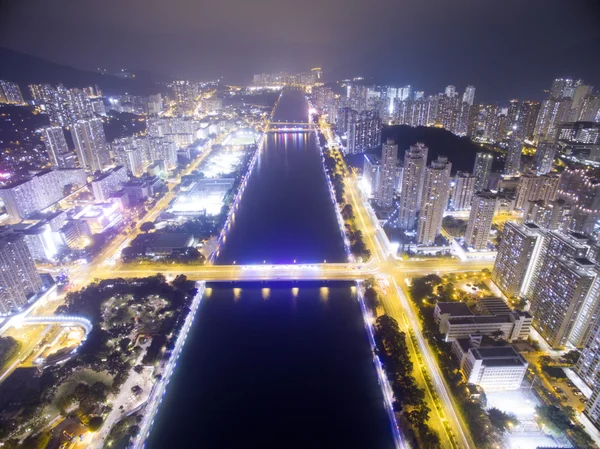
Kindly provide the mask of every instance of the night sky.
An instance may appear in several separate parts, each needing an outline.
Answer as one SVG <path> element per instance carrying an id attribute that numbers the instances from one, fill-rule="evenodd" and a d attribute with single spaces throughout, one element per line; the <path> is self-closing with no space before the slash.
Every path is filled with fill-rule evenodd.
<path id="1" fill-rule="evenodd" d="M 228 81 L 245 82 L 254 72 L 278 70 L 302 70 L 315 66 L 324 67 L 331 79 L 360 75 L 399 85 L 408 83 L 429 93 L 441 92 L 446 84 L 454 84 L 462 91 L 467 83 L 477 86 L 479 100 L 505 102 L 512 97 L 540 99 L 554 77 L 582 78 L 600 89 L 600 2 L 596 0 L 298 0 L 116 0 L 0 0 L 0 46 L 81 68 L 92 69 L 97 67 L 142 69 L 173 76 L 205 79 L 222 76 Z"/>

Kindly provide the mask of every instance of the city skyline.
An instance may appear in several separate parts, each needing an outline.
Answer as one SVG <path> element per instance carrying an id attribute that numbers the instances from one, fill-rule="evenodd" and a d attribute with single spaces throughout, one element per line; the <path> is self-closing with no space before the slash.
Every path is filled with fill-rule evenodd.
<path id="1" fill-rule="evenodd" d="M 380 0 L 364 12 L 362 5 L 340 7 L 339 0 L 331 0 L 320 6 L 322 13 L 315 15 L 308 13 L 317 6 L 310 2 L 300 7 L 290 1 L 274 8 L 266 0 L 244 7 L 244 14 L 226 14 L 226 5 L 215 6 L 180 0 L 174 5 L 149 4 L 145 2 L 103 2 L 102 6 L 71 4 L 62 8 L 55 2 L 34 6 L 30 1 L 3 6 L 0 36 L 0 45 L 60 63 L 91 70 L 98 68 L 140 70 L 148 70 L 176 78 L 214 79 L 222 76 L 233 82 L 242 83 L 255 72 L 281 70 L 297 71 L 306 66 L 325 66 L 333 79 L 356 76 L 369 77 L 382 84 L 413 84 L 432 92 L 445 82 L 480 85 L 482 98 L 491 103 L 513 98 L 540 100 L 544 96 L 542 91 L 552 78 L 579 76 L 598 86 L 599 61 L 579 55 L 593 54 L 600 39 L 597 26 L 598 6 L 590 2 L 570 3 L 568 9 L 572 22 L 579 24 L 568 33 L 556 33 L 564 24 L 564 1 L 503 2 L 501 8 L 470 0 L 446 4 L 433 1 L 415 3 Z M 307 20 L 270 19 L 276 10 L 294 10 Z M 399 17 L 401 21 L 376 26 L 377 20 L 364 21 L 365 14 L 386 17 Z M 437 28 L 435 32 L 445 37 L 442 41 L 433 38 L 433 34 L 419 32 L 421 20 Z M 60 24 L 68 33 L 50 32 L 49 24 Z M 217 22 L 228 29 L 228 36 L 220 40 Z M 343 31 L 359 28 L 364 31 L 353 38 Z M 30 24 L 27 30 L 17 25 L 24 19 Z M 312 33 L 306 33 L 301 23 L 309 23 Z M 417 33 L 422 39 L 407 39 Z M 354 52 L 343 52 L 348 45 Z M 442 72 L 447 81 L 439 79 Z M 71 48 L 66 54 L 61 48 Z M 75 44 L 80 51 L 72 51 Z"/>
<path id="2" fill-rule="evenodd" d="M 189 0 L 80 4 L 63 0 L 40 4 L 25 0 L 8 7 L 0 19 L 0 44 L 95 72 L 60 66 L 0 48 L 0 209 L 0 446 L 16 449 L 84 448 L 259 447 L 266 449 L 324 447 L 354 449 L 536 449 L 554 446 L 600 448 L 600 81 L 590 45 L 600 38 L 591 4 L 509 0 L 498 5 L 474 0 L 350 3 L 335 0 L 197 4 Z"/>

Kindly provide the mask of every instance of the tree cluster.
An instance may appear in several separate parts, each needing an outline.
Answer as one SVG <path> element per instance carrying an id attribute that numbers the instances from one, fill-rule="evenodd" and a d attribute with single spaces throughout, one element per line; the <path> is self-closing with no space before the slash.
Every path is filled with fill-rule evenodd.
<path id="1" fill-rule="evenodd" d="M 395 400 L 394 407 L 397 412 L 401 412 L 403 417 L 413 428 L 419 441 L 418 447 L 434 449 L 440 447 L 440 440 L 438 434 L 430 428 L 427 423 L 431 410 L 425 402 L 425 391 L 417 387 L 413 373 L 413 365 L 410 358 L 406 341 L 406 335 L 400 331 L 398 324 L 394 319 L 386 315 L 377 318 L 375 329 L 375 340 L 377 347 L 377 351 L 393 391 Z"/>

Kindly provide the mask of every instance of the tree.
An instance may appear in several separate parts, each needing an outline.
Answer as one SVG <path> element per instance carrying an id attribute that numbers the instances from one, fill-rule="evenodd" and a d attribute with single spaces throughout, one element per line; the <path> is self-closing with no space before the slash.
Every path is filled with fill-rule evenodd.
<path id="1" fill-rule="evenodd" d="M 377 292 L 374 288 L 367 288 L 364 293 L 364 298 L 365 304 L 369 309 L 374 310 L 380 305 L 379 296 Z"/>
<path id="2" fill-rule="evenodd" d="M 504 331 L 500 329 L 499 329 L 492 332 L 491 335 L 494 339 L 499 340 L 497 339 L 502 339 L 505 335 Z"/>
<path id="3" fill-rule="evenodd" d="M 576 365 L 578 362 L 581 355 L 581 353 L 577 350 L 572 350 L 564 354 L 562 358 L 566 364 L 571 365 Z"/>
<path id="4" fill-rule="evenodd" d="M 341 211 L 341 213 L 342 217 L 346 220 L 351 220 L 354 216 L 352 205 L 348 204 L 346 204 Z"/>
<path id="5" fill-rule="evenodd" d="M 512 425 L 518 424 L 518 421 L 515 415 L 504 412 L 496 408 L 492 408 L 488 410 L 488 416 L 492 425 L 498 429 L 502 434 Z"/>
<path id="6" fill-rule="evenodd" d="M 149 233 L 150 231 L 155 229 L 155 226 L 153 222 L 145 222 L 140 225 L 140 229 L 142 232 Z"/>
<path id="7" fill-rule="evenodd" d="M 93 432 L 94 432 L 100 429 L 103 423 L 104 422 L 102 417 L 98 416 L 93 416 L 95 417 L 90 418 L 88 425 L 89 430 Z"/>

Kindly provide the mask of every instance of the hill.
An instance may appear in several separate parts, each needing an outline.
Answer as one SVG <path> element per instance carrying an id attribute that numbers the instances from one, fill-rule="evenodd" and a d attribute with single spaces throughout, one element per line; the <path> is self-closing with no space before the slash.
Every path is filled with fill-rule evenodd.
<path id="1" fill-rule="evenodd" d="M 67 87 L 84 87 L 96 84 L 108 95 L 117 95 L 127 93 L 139 95 L 148 95 L 163 91 L 164 87 L 158 85 L 153 77 L 143 73 L 141 77 L 135 80 L 123 79 L 110 75 L 105 75 L 58 64 L 33 56 L 0 47 L 0 79 L 4 79 L 19 83 L 25 96 L 28 95 L 27 84 L 38 83 L 63 84 Z"/>
<path id="2" fill-rule="evenodd" d="M 382 142 L 386 142 L 388 138 L 393 138 L 398 145 L 398 159 L 403 160 L 405 151 L 412 145 L 418 142 L 422 142 L 429 148 L 428 159 L 428 163 L 440 156 L 447 156 L 452 164 L 452 173 L 463 171 L 472 172 L 476 153 L 484 149 L 466 137 L 459 137 L 444 129 L 429 127 L 412 127 L 404 125 L 397 125 L 395 126 L 384 126 L 382 132 Z M 363 160 L 363 155 L 355 155 L 350 158 L 351 164 L 362 168 Z M 381 148 L 366 153 L 381 155 Z"/>

